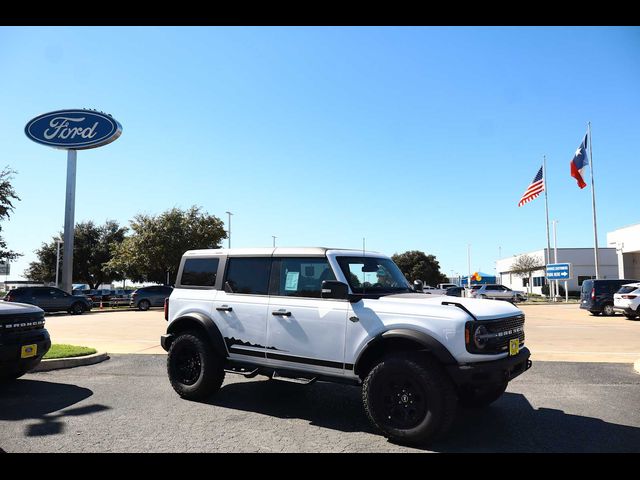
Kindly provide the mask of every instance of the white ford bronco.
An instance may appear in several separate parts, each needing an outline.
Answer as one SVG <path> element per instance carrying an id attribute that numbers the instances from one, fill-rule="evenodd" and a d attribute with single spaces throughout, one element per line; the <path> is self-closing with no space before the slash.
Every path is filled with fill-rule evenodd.
<path id="1" fill-rule="evenodd" d="M 387 256 L 371 252 L 322 248 L 264 248 L 256 249 L 218 249 L 186 251 L 180 263 L 175 288 L 165 304 L 167 333 L 161 337 L 161 346 L 168 352 L 167 367 L 170 383 L 181 397 L 194 400 L 206 398 L 221 388 L 226 372 L 252 377 L 261 374 L 272 379 L 307 384 L 317 380 L 361 385 L 364 407 L 371 422 L 391 440 L 408 444 L 423 443 L 445 433 L 454 419 L 457 403 L 474 408 L 490 404 L 503 394 L 509 381 L 531 367 L 530 354 L 524 343 L 524 314 L 511 303 L 477 299 L 428 296 L 414 291 L 395 263 Z"/>

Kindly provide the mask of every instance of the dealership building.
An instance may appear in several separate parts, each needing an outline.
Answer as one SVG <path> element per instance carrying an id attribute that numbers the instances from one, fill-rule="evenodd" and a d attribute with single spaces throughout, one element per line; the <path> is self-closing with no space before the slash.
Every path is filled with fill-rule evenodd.
<path id="1" fill-rule="evenodd" d="M 570 263 L 572 267 L 572 276 L 567 285 L 569 291 L 579 291 L 584 280 L 595 278 L 594 248 L 557 248 L 557 261 L 555 261 L 554 250 L 550 249 L 550 256 L 546 257 L 547 248 L 538 250 L 520 254 L 507 258 L 499 259 L 496 263 L 496 274 L 498 282 L 514 290 L 525 290 L 537 294 L 542 294 L 542 288 L 547 282 L 545 275 L 545 258 L 549 259 L 549 263 Z M 599 274 L 601 279 L 619 279 L 618 256 L 615 248 L 599 248 Z M 541 268 L 532 272 L 532 280 L 533 286 L 529 290 L 529 274 L 522 278 L 511 272 L 513 265 L 519 257 L 525 255 L 538 258 Z M 558 283 L 564 288 L 564 280 Z"/>
<path id="2" fill-rule="evenodd" d="M 615 249 L 617 257 L 618 267 L 618 278 L 636 279 L 640 280 L 640 224 L 636 224 L 630 226 L 624 227 L 607 234 L 607 244 Z"/>

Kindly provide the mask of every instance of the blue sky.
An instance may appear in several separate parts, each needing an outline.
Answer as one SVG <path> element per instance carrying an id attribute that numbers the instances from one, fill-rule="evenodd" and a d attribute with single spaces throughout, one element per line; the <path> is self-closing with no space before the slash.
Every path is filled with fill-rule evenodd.
<path id="1" fill-rule="evenodd" d="M 444 274 L 467 273 L 467 244 L 471 244 L 472 269 L 492 273 L 500 250 L 503 257 L 546 246 L 543 196 L 518 209 L 517 202 L 547 155 L 550 217 L 558 220 L 559 247 L 593 247 L 590 189 L 580 190 L 569 174 L 569 163 L 591 121 L 600 246 L 606 246 L 606 232 L 640 221 L 637 205 L 639 183 L 635 159 L 640 132 L 640 28 L 627 27 L 0 27 L 0 163 L 18 171 L 13 183 L 20 198 L 10 220 L 1 226 L 9 247 L 25 254 L 12 265 L 10 279 L 20 279 L 22 270 L 36 258 L 33 251 L 63 228 L 66 153 L 31 142 L 23 133 L 25 124 L 40 113 L 67 108 L 92 108 L 112 114 L 123 126 L 123 135 L 111 145 L 78 153 L 75 221 L 116 219 L 125 226 L 136 213 L 158 214 L 169 208 L 196 205 L 226 221 L 226 210 L 232 211 L 232 247 L 270 246 L 274 234 L 278 246 L 326 246 L 361 248 L 365 236 L 367 248 L 389 254 L 418 249 L 437 256 Z"/>

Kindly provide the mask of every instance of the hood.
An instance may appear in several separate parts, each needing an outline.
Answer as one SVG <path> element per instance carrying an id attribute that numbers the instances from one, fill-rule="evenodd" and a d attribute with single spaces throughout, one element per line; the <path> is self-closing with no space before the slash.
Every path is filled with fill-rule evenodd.
<path id="1" fill-rule="evenodd" d="M 521 310 L 510 303 L 505 301 L 447 296 L 433 296 L 417 293 L 407 293 L 384 296 L 378 299 L 368 299 L 364 301 L 375 310 L 381 312 L 392 313 L 397 310 L 414 315 L 432 315 L 440 317 L 451 317 L 460 318 L 460 314 L 468 316 L 464 310 L 454 305 L 443 305 L 443 302 L 462 305 L 468 310 L 479 320 L 486 320 L 507 317 L 522 314 Z"/>
<path id="2" fill-rule="evenodd" d="M 14 302 L 0 301 L 0 315 L 13 315 L 20 314 L 45 313 L 42 309 L 34 305 Z"/>

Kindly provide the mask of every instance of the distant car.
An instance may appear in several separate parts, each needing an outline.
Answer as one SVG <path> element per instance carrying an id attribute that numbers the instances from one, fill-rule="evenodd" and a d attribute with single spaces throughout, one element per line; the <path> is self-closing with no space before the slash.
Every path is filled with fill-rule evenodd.
<path id="1" fill-rule="evenodd" d="M 19 287 L 9 291 L 4 300 L 10 302 L 16 302 L 36 305 L 46 312 L 66 311 L 73 314 L 81 314 L 86 311 L 90 311 L 92 307 L 91 301 L 85 295 L 71 295 L 56 287 L 43 287 Z"/>
<path id="2" fill-rule="evenodd" d="M 449 288 L 458 287 L 458 285 L 453 283 L 441 283 L 437 285 L 437 288 L 441 289 L 446 290 Z"/>
<path id="3" fill-rule="evenodd" d="M 614 295 L 614 311 L 620 311 L 629 319 L 634 319 L 640 316 L 640 282 L 625 284 Z"/>
<path id="4" fill-rule="evenodd" d="M 428 285 L 424 285 L 423 287 L 423 291 L 425 294 L 434 295 L 444 295 L 446 290 L 437 288 Z"/>
<path id="5" fill-rule="evenodd" d="M 525 301 L 528 298 L 525 292 L 513 290 L 503 285 L 493 284 L 486 284 L 478 286 L 480 287 L 471 291 L 471 296 L 475 298 L 480 298 L 502 300 L 513 302 Z"/>
<path id="6" fill-rule="evenodd" d="M 0 383 L 13 380 L 23 375 L 37 366 L 50 348 L 51 344 L 49 333 L 45 328 L 44 312 L 41 308 L 27 304 L 8 302 L 0 302 Z"/>
<path id="7" fill-rule="evenodd" d="M 614 305 L 614 294 L 624 285 L 638 282 L 638 280 L 632 279 L 608 279 L 604 280 L 588 279 L 583 282 L 581 292 L 580 308 L 588 310 L 593 315 L 597 315 L 602 314 L 606 316 L 611 316 L 615 314 Z"/>
<path id="8" fill-rule="evenodd" d="M 453 296 L 462 297 L 463 295 L 464 287 L 460 287 L 456 286 L 455 287 L 451 287 L 446 289 L 445 295 L 449 296 Z"/>
<path id="9" fill-rule="evenodd" d="M 147 287 L 143 287 L 136 290 L 131 294 L 130 303 L 129 302 L 130 307 L 137 308 L 140 310 L 147 310 L 151 307 L 155 307 L 157 306 L 164 307 L 164 301 L 171 295 L 173 288 L 169 286 L 151 286 Z"/>

